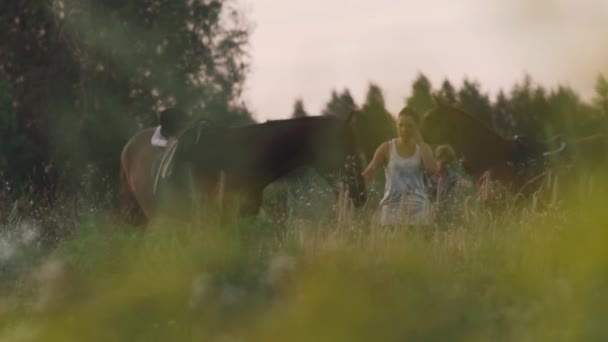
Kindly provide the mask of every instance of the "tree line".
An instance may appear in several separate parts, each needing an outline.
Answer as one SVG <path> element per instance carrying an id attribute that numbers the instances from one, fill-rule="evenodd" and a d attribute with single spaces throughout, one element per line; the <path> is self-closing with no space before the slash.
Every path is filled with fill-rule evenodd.
<path id="1" fill-rule="evenodd" d="M 513 85 L 509 91 L 500 90 L 493 100 L 488 93 L 483 91 L 480 83 L 474 80 L 464 79 L 461 85 L 455 86 L 447 78 L 439 86 L 434 86 L 422 72 L 412 83 L 409 96 L 404 98 L 403 105 L 412 106 L 422 114 L 434 107 L 434 98 L 464 110 L 504 136 L 524 135 L 541 140 L 559 134 L 566 137 L 582 136 L 608 130 L 608 82 L 602 74 L 598 75 L 595 86 L 595 92 L 591 101 L 585 101 L 578 93 L 568 86 L 560 85 L 553 89 L 548 89 L 534 81 L 528 74 L 520 81 Z M 357 104 L 348 89 L 332 91 L 328 101 L 320 113 L 313 115 L 333 115 L 344 117 L 354 109 L 358 109 L 367 122 L 367 126 L 376 136 L 368 137 L 374 145 L 393 135 L 393 121 L 396 113 L 391 113 L 386 109 L 384 97 L 381 89 L 377 84 L 371 83 L 368 88 L 366 97 L 361 105 Z M 300 117 L 310 115 L 306 110 L 302 99 L 296 99 L 292 117 Z"/>
<path id="2" fill-rule="evenodd" d="M 4 188 L 8 183 L 12 189 L 27 188 L 52 192 L 58 184 L 81 192 L 83 174 L 93 183 L 92 190 L 111 186 L 117 180 L 120 149 L 137 129 L 156 124 L 158 110 L 175 105 L 184 109 L 194 118 L 202 118 L 222 124 L 235 125 L 254 121 L 241 96 L 250 64 L 248 53 L 251 25 L 239 10 L 236 0 L 189 1 L 185 0 L 61 0 L 37 1 L 3 0 L 0 4 L 0 179 Z M 556 133 L 582 134 L 596 129 L 608 112 L 608 82 L 599 75 L 594 100 L 588 104 L 570 87 L 562 86 L 548 90 L 526 77 L 508 92 L 502 92 L 492 100 L 476 81 L 466 80 L 458 87 L 446 80 L 436 88 L 423 74 L 413 82 L 411 95 L 403 100 L 423 112 L 431 107 L 433 95 L 463 108 L 505 135 L 520 134 L 547 136 Z M 387 110 L 381 88 L 372 83 L 363 103 L 357 104 L 347 89 L 332 92 L 325 108 L 318 114 L 343 116 L 358 108 L 367 128 L 363 133 L 370 149 L 392 134 L 394 115 Z M 309 116 L 301 99 L 294 106 L 293 117 Z"/>

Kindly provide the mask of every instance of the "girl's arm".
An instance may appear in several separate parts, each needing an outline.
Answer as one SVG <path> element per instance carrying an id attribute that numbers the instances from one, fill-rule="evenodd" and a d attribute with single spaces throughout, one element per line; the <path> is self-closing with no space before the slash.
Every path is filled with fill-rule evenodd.
<path id="1" fill-rule="evenodd" d="M 435 174 L 437 171 L 437 164 L 432 150 L 429 145 L 425 143 L 420 132 L 418 128 L 415 128 L 414 139 L 418 145 L 420 149 L 423 166 L 426 171 L 431 174 Z"/>
<path id="2" fill-rule="evenodd" d="M 428 173 L 433 174 L 437 172 L 437 164 L 430 146 L 421 140 L 421 141 L 417 142 L 420 147 L 421 156 L 424 168 Z"/>
<path id="3" fill-rule="evenodd" d="M 363 170 L 362 175 L 367 183 L 371 183 L 374 174 L 377 169 L 381 167 L 385 166 L 388 161 L 388 151 L 389 143 L 385 142 L 377 148 L 371 161 L 364 171 Z"/>

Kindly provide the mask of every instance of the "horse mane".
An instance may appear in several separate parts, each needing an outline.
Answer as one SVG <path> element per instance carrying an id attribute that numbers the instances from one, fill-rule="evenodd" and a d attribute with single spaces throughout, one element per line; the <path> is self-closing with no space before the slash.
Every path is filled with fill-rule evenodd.
<path id="1" fill-rule="evenodd" d="M 336 122 L 340 119 L 334 116 L 309 116 L 305 117 L 285 119 L 268 120 L 263 123 L 246 125 L 241 127 L 262 127 L 271 128 L 279 126 L 283 126 L 287 124 L 291 124 L 316 123 L 325 121 L 330 122 Z"/>
<path id="2" fill-rule="evenodd" d="M 464 158 L 463 165 L 466 171 L 475 177 L 479 177 L 485 172 L 491 170 L 502 170 L 506 169 L 512 154 L 513 146 L 513 140 L 504 137 L 496 132 L 486 124 L 460 108 L 449 105 L 439 104 L 435 110 L 438 110 L 438 116 L 443 118 L 442 123 L 443 127 L 449 127 L 449 129 L 445 134 L 451 135 L 447 142 Z"/>
<path id="3" fill-rule="evenodd" d="M 226 126 L 196 122 L 182 133 L 179 139 L 178 159 L 195 160 L 208 169 L 214 165 L 231 165 L 237 160 L 246 160 L 250 161 L 258 157 L 264 160 L 271 160 L 275 158 L 310 157 L 320 146 L 316 144 L 325 138 L 333 136 L 332 129 L 338 128 L 339 118 L 324 116 L 309 117 L 275 120 L 270 120 L 263 123 L 258 123 L 236 126 Z"/>
<path id="4" fill-rule="evenodd" d="M 180 141 L 187 140 L 194 145 L 198 145 L 198 141 L 194 141 L 193 136 L 201 135 L 202 134 L 216 136 L 227 134 L 231 132 L 246 132 L 264 134 L 271 130 L 288 126 L 307 125 L 314 124 L 326 121 L 326 122 L 337 121 L 338 119 L 334 117 L 324 116 L 315 116 L 313 117 L 308 117 L 285 119 L 268 120 L 262 123 L 253 123 L 241 125 L 231 126 L 214 123 L 209 123 L 204 120 L 198 120 L 191 123 L 188 126 L 179 136 Z"/>
<path id="5" fill-rule="evenodd" d="M 338 123 L 339 119 L 334 117 L 324 116 L 315 116 L 313 117 L 309 117 L 273 120 L 269 120 L 263 123 L 251 124 L 227 129 L 241 132 L 251 134 L 256 136 L 259 135 L 262 137 L 271 138 L 276 137 L 273 132 L 279 132 L 284 129 L 287 129 L 284 134 L 293 134 L 295 133 L 289 133 L 289 128 L 296 128 L 295 134 L 298 135 L 304 132 L 297 128 L 308 129 L 314 129 L 310 132 L 319 132 L 318 129 L 322 129 Z"/>
<path id="6" fill-rule="evenodd" d="M 478 119 L 474 117 L 463 109 L 454 106 L 448 105 L 441 105 L 441 108 L 445 108 L 450 110 L 450 111 L 458 113 L 463 118 L 473 125 L 477 126 L 480 130 L 489 135 L 494 136 L 505 142 L 511 142 L 512 139 L 503 136 L 494 130 L 485 123 Z"/>
<path id="7" fill-rule="evenodd" d="M 318 116 L 308 116 L 295 118 L 279 119 L 275 119 L 267 120 L 263 123 L 261 123 L 262 125 L 267 124 L 277 124 L 289 122 L 304 122 L 309 121 L 330 120 L 337 120 L 337 117 L 330 115 L 322 115 Z M 257 124 L 253 124 L 251 125 L 255 125 Z"/>

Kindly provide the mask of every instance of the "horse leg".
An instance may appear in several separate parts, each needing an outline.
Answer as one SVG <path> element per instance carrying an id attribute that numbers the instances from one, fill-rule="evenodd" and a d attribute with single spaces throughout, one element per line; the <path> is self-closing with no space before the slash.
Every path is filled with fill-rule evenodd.
<path id="1" fill-rule="evenodd" d="M 263 193 L 262 190 L 251 190 L 246 193 L 244 200 L 242 204 L 239 209 L 239 217 L 245 217 L 256 216 L 259 212 L 262 202 L 262 197 Z"/>

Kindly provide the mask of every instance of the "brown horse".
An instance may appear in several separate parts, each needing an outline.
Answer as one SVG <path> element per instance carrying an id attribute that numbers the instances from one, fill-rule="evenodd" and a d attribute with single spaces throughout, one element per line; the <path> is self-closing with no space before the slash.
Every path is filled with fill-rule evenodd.
<path id="1" fill-rule="evenodd" d="M 261 206 L 263 189 L 269 184 L 302 166 L 312 166 L 333 185 L 343 184 L 355 206 L 362 206 L 366 200 L 365 185 L 361 177 L 361 162 L 350 119 L 343 120 L 332 117 L 309 117 L 297 119 L 282 120 L 239 127 L 211 127 L 200 124 L 193 125 L 180 134 L 172 160 L 172 174 L 160 183 L 159 188 L 167 187 L 173 189 L 179 198 L 188 198 L 189 191 L 201 195 L 205 201 L 227 193 L 238 194 L 242 200 L 240 215 L 244 216 L 257 214 Z M 121 178 L 123 182 L 123 206 L 133 202 L 148 220 L 159 210 L 159 193 L 154 190 L 159 161 L 166 152 L 163 148 L 152 146 L 150 142 L 154 129 L 150 128 L 137 133 L 125 146 L 121 155 Z"/>
<path id="2" fill-rule="evenodd" d="M 554 160 L 574 159 L 577 155 L 588 160 L 607 160 L 606 137 L 601 135 L 579 139 L 566 143 L 560 140 L 556 146 L 551 149 L 547 148 L 548 144 L 524 138 L 507 138 L 500 135 L 469 114 L 462 110 L 442 103 L 438 101 L 436 107 L 428 112 L 423 119 L 421 130 L 426 141 L 432 144 L 450 144 L 463 159 L 463 166 L 466 172 L 472 176 L 478 185 L 485 179 L 496 180 L 512 192 L 518 193 L 522 191 L 529 194 L 535 188 L 532 183 L 537 184 L 545 170 L 544 166 Z"/>

